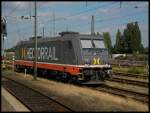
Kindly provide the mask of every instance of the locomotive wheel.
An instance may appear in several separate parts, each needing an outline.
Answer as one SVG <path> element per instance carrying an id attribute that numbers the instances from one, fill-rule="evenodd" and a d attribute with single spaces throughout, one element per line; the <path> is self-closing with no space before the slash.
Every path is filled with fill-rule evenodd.
<path id="1" fill-rule="evenodd" d="M 105 72 L 103 71 L 102 70 L 99 74 L 99 79 L 103 81 L 104 81 L 105 77 Z"/>
<path id="2" fill-rule="evenodd" d="M 76 83 L 77 81 L 77 77 L 73 76 L 70 76 L 69 81 L 69 83 Z"/>
<path id="3" fill-rule="evenodd" d="M 61 76 L 63 81 L 64 82 L 68 82 L 68 74 L 64 72 L 63 72 Z"/>
<path id="4" fill-rule="evenodd" d="M 106 77 L 108 78 L 112 78 L 112 71 L 111 73 L 107 74 L 109 73 L 106 73 Z"/>
<path id="5" fill-rule="evenodd" d="M 17 72 L 21 72 L 21 69 L 17 64 L 15 70 Z"/>

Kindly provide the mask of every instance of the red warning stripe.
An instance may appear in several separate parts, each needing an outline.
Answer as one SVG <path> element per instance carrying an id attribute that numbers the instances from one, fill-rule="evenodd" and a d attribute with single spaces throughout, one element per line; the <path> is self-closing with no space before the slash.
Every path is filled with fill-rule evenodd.
<path id="1" fill-rule="evenodd" d="M 63 64 L 50 63 L 42 62 L 37 62 L 37 68 L 49 69 L 54 70 L 65 72 L 67 72 L 71 74 L 72 75 L 79 75 L 80 73 L 79 69 L 80 71 L 80 68 L 79 67 L 71 65 Z M 14 65 L 18 65 L 25 66 L 33 67 L 34 63 L 33 61 L 29 61 L 19 60 L 15 60 L 14 63 Z"/>

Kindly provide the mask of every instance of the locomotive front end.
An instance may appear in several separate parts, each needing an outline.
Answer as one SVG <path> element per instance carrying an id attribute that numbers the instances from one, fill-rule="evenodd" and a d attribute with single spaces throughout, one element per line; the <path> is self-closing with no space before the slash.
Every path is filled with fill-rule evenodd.
<path id="1" fill-rule="evenodd" d="M 79 76 L 83 79 L 84 79 L 84 81 L 95 83 L 104 81 L 106 78 L 110 78 L 112 75 L 112 68 L 109 64 L 109 57 L 108 50 L 105 46 L 103 37 L 96 37 L 92 36 L 90 37 L 82 38 L 80 39 L 81 43 L 81 49 L 82 47 L 81 53 L 82 51 L 82 61 L 81 72 L 83 74 Z"/>

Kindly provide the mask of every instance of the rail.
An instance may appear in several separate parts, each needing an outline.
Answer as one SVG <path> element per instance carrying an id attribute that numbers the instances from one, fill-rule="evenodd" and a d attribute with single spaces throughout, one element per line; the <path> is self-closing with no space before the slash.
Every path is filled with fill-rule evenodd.
<path id="1" fill-rule="evenodd" d="M 117 72 L 113 71 L 113 74 L 116 76 L 121 76 L 126 77 L 124 76 L 136 78 L 147 79 L 149 78 L 149 75 L 135 74 L 129 73 Z"/>
<path id="2" fill-rule="evenodd" d="M 131 98 L 144 103 L 148 103 L 149 101 L 149 96 L 146 94 L 138 92 L 130 91 L 132 90 L 127 90 L 119 88 L 113 87 L 109 85 L 103 84 L 103 85 L 93 88 L 94 89 L 100 91 L 106 92 L 109 93 L 123 97 L 127 98 Z"/>
<path id="3" fill-rule="evenodd" d="M 35 112 L 44 111 L 53 111 L 57 112 L 56 111 L 60 112 L 71 111 L 71 112 L 74 111 L 70 108 L 55 100 L 35 90 L 27 86 L 10 79 L 6 77 L 1 77 L 5 79 L 6 80 L 2 81 L 2 86 L 9 92 L 19 100 L 30 110 Z"/>

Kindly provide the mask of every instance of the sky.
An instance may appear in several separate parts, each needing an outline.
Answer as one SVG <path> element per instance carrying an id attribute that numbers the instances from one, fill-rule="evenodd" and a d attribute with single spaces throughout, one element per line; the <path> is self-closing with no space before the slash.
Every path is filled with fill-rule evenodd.
<path id="1" fill-rule="evenodd" d="M 52 37 L 54 36 L 58 36 L 59 34 L 58 33 L 66 30 L 71 31 L 79 32 L 81 34 L 90 34 L 91 32 L 91 22 L 92 14 L 94 17 L 94 22 L 95 20 L 94 29 L 95 32 L 99 32 L 101 34 L 104 32 L 109 32 L 111 37 L 112 43 L 112 45 L 114 45 L 116 40 L 116 34 L 118 29 L 120 29 L 122 33 L 128 23 L 137 21 L 139 25 L 141 32 L 142 39 L 142 43 L 144 47 L 148 47 L 149 43 L 149 27 L 148 18 L 149 20 L 148 9 L 149 5 L 148 2 L 142 1 L 135 2 L 130 2 L 124 1 L 120 2 L 116 1 L 116 2 L 112 1 L 106 2 L 99 1 L 91 2 L 93 1 L 67 2 L 63 1 L 63 2 L 58 1 L 56 2 L 44 1 L 46 2 L 37 2 L 37 35 L 42 35 L 43 31 L 43 27 L 44 29 L 44 36 Z M 5 39 L 4 47 L 6 48 L 10 48 L 16 45 L 18 41 L 24 40 L 28 40 L 30 36 L 31 37 L 34 36 L 34 18 L 32 17 L 29 19 L 23 19 L 21 18 L 22 16 L 27 17 L 34 16 L 34 2 L 22 2 L 16 1 L 14 2 L 2 2 L 2 17 L 5 17 L 7 22 L 7 33 L 8 33 L 6 41 Z"/>

